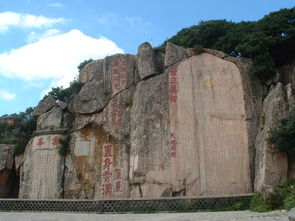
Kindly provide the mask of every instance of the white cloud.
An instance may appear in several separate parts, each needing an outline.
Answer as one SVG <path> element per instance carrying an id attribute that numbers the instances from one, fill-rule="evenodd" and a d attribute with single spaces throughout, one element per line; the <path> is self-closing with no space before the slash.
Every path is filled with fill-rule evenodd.
<path id="1" fill-rule="evenodd" d="M 100 16 L 97 20 L 100 24 L 116 24 L 118 19 L 118 15 L 114 13 L 110 12 L 111 13 L 107 13 Z"/>
<path id="2" fill-rule="evenodd" d="M 46 30 L 46 31 L 42 33 L 34 32 L 30 32 L 27 38 L 27 42 L 30 43 L 38 41 L 44 38 L 46 38 L 60 34 L 60 30 L 56 29 L 50 29 Z"/>
<path id="3" fill-rule="evenodd" d="M 63 4 L 59 2 L 56 2 L 52 3 L 46 5 L 49 7 L 53 7 L 58 8 L 63 7 Z"/>
<path id="4" fill-rule="evenodd" d="M 108 55 L 119 53 L 123 53 L 123 50 L 118 47 L 115 43 L 108 39 L 103 37 L 97 38 L 93 38 L 84 34 L 78 30 L 71 30 L 70 32 L 51 37 L 43 38 L 37 42 L 29 44 L 17 49 L 12 50 L 8 52 L 0 54 L 0 74 L 9 77 L 20 78 L 29 81 L 39 81 L 43 79 L 53 79 L 52 86 L 68 86 L 70 81 L 72 81 L 78 74 L 77 66 L 83 61 L 90 58 L 96 59 L 103 58 Z"/>
<path id="5" fill-rule="evenodd" d="M 61 23 L 65 22 L 65 18 L 51 18 L 45 17 L 41 15 L 38 16 L 29 14 L 24 14 L 13 12 L 2 12 L 4 13 L 0 13 L 0 32 L 4 32 L 9 30 L 10 27 L 13 27 L 32 28 L 51 27 L 52 25 Z"/>
<path id="6" fill-rule="evenodd" d="M 125 19 L 129 24 L 130 26 L 134 26 L 139 25 L 143 23 L 143 18 L 136 16 L 134 17 L 125 17 Z"/>
<path id="7" fill-rule="evenodd" d="M 0 98 L 7 100 L 12 100 L 16 98 L 16 95 L 12 93 L 2 90 L 0 90 Z"/>

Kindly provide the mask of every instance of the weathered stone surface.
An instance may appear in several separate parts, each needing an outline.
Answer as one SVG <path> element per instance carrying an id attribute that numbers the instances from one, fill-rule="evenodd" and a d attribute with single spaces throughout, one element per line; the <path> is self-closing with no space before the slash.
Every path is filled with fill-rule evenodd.
<path id="1" fill-rule="evenodd" d="M 101 113 L 89 115 L 81 115 L 77 116 L 74 127 L 78 131 L 72 134 L 72 157 L 67 157 L 66 161 L 65 182 L 65 198 L 108 198 L 129 197 L 128 175 L 130 124 L 130 110 L 132 106 L 132 100 L 135 88 L 131 88 L 123 91 L 115 96 L 107 105 Z M 104 147 L 108 145 L 112 145 L 113 156 L 110 160 L 114 166 L 107 172 L 103 168 L 104 161 L 103 156 Z M 104 192 L 105 185 L 102 173 L 113 173 L 110 178 L 112 182 L 112 190 L 106 194 Z M 117 179 L 117 173 L 120 173 L 121 178 Z"/>
<path id="2" fill-rule="evenodd" d="M 151 45 L 147 42 L 146 42 L 142 44 L 141 44 L 138 49 L 137 60 L 139 75 L 141 79 L 143 79 L 148 76 L 155 74 L 156 70 L 155 71 L 154 56 L 154 51 Z"/>
<path id="3" fill-rule="evenodd" d="M 6 168 L 10 170 L 12 169 L 13 165 L 13 160 L 14 162 L 13 155 L 13 149 L 14 149 L 12 145 L 2 144 L 0 144 L 0 171 L 1 171 Z"/>
<path id="4" fill-rule="evenodd" d="M 263 109 L 261 119 L 261 129 L 258 134 L 256 140 L 256 164 L 255 175 L 256 173 L 255 182 L 255 190 L 259 191 L 263 190 L 266 185 L 274 186 L 281 183 L 287 181 L 288 171 L 288 162 L 286 153 L 276 150 L 275 150 L 273 146 L 266 141 L 269 136 L 271 128 L 272 129 L 277 125 L 280 119 L 286 115 L 287 111 L 287 105 L 285 97 L 284 87 L 280 82 L 276 86 L 271 89 L 268 95 L 265 99 L 263 103 Z"/>
<path id="5" fill-rule="evenodd" d="M 252 134 L 248 132 L 248 121 L 255 120 L 255 113 L 253 108 L 246 109 L 245 98 L 250 91 L 244 91 L 244 87 L 246 87 L 248 82 L 243 82 L 243 72 L 233 63 L 207 53 L 200 54 L 182 62 L 178 66 L 169 68 L 169 95 L 171 146 L 170 155 L 171 153 L 172 182 L 175 189 L 184 189 L 185 195 L 206 195 L 240 193 L 247 193 L 252 191 L 251 187 L 250 152 L 251 145 L 250 140 L 254 139 Z M 175 84 L 177 88 L 176 94 L 174 90 Z M 246 100 L 253 104 L 251 100 Z"/>
<path id="6" fill-rule="evenodd" d="M 26 151 L 24 155 L 24 161 L 21 170 L 20 179 L 20 183 L 19 198 L 38 199 L 53 199 L 61 197 L 62 190 L 63 174 L 64 164 L 63 157 L 60 156 L 58 152 L 59 143 L 59 139 L 62 135 L 57 134 L 53 135 L 47 135 L 37 136 L 33 138 L 27 146 Z"/>
<path id="7" fill-rule="evenodd" d="M 224 53 L 220 51 L 210 49 L 204 48 L 204 52 L 208 53 L 215 56 L 223 59 L 229 56 L 229 55 Z"/>
<path id="8" fill-rule="evenodd" d="M 54 97 L 48 96 L 44 101 L 40 102 L 34 111 L 34 115 L 38 116 L 45 113 L 55 106 L 55 100 L 52 98 Z"/>
<path id="9" fill-rule="evenodd" d="M 58 107 L 59 107 L 64 110 L 67 108 L 67 103 L 66 103 L 62 101 L 57 101 L 57 103 Z"/>
<path id="10" fill-rule="evenodd" d="M 65 187 L 64 194 L 65 198 L 95 199 L 102 198 L 123 198 L 129 197 L 128 176 L 128 149 L 126 145 L 118 142 L 117 140 L 104 130 L 104 128 L 93 123 L 86 126 L 72 135 L 73 141 L 72 158 L 67 158 L 67 170 L 65 174 Z"/>
<path id="11" fill-rule="evenodd" d="M 117 54 L 119 55 L 110 56 L 103 60 L 103 73 L 102 78 L 98 77 L 98 78 L 88 82 L 83 86 L 80 92 L 76 98 L 73 103 L 73 108 L 75 112 L 83 114 L 88 114 L 98 112 L 102 110 L 108 103 L 112 97 L 135 84 L 139 79 L 137 71 L 136 66 L 135 56 L 131 55 L 125 55 Z"/>
<path id="12" fill-rule="evenodd" d="M 288 215 L 289 221 L 295 221 L 295 208 L 293 208 L 289 213 L 289 217 Z"/>
<path id="13" fill-rule="evenodd" d="M 50 110 L 50 111 L 43 114 L 38 117 L 37 126 L 37 130 L 52 130 L 57 129 L 62 127 L 62 123 L 63 113 L 62 109 L 58 107 L 54 107 L 54 108 Z"/>
<path id="14" fill-rule="evenodd" d="M 294 163 L 290 156 L 288 162 L 285 154 L 274 150 L 266 141 L 270 130 L 275 127 L 278 120 L 295 107 L 294 89 L 290 75 L 287 80 L 277 79 L 285 84 L 279 83 L 267 92 L 267 87 L 261 86 L 258 80 L 247 75 L 251 63 L 249 59 L 236 58 L 214 50 L 206 49 L 204 53 L 197 55 L 190 49 L 184 49 L 168 42 L 165 57 L 145 42 L 139 48 L 138 55 L 116 55 L 87 64 L 80 74 L 79 81 L 84 84 L 80 92 L 68 106 L 53 103 L 38 119 L 38 130 L 58 129 L 61 125 L 68 128 L 71 136 L 70 146 L 71 152 L 65 158 L 58 155 L 58 148 L 56 142 L 61 135 L 55 134 L 38 136 L 33 139 L 26 150 L 21 168 L 21 179 L 20 198 L 75 198 L 79 199 L 126 198 L 211 195 L 248 193 L 253 191 L 254 173 L 256 173 L 255 190 L 262 190 L 266 195 L 273 191 L 273 186 L 295 175 Z M 166 70 L 162 71 L 164 59 Z"/>
<path id="15" fill-rule="evenodd" d="M 169 151 L 169 122 L 168 89 L 168 81 L 167 74 L 163 74 L 139 83 L 136 89 L 134 96 L 133 105 L 131 111 L 131 139 L 130 162 L 130 172 L 129 177 L 132 185 L 131 196 L 139 196 L 146 197 L 155 196 L 160 196 L 164 191 L 162 187 L 164 182 L 169 185 L 170 180 Z M 145 191 L 141 191 L 143 187 Z M 145 184 L 145 186 L 139 186 Z"/>
<path id="16" fill-rule="evenodd" d="M 74 107 L 74 110 L 79 113 L 85 114 L 86 113 L 91 113 L 96 112 L 102 109 L 105 105 L 110 97 L 109 93 L 105 90 L 104 85 L 104 83 L 99 81 L 92 81 L 87 83 L 82 87 L 82 88 L 76 99 L 75 99 L 73 103 Z"/>
<path id="17" fill-rule="evenodd" d="M 165 63 L 164 61 L 165 67 L 168 67 L 183 59 L 188 57 L 187 50 L 183 48 L 173 44 L 169 42 L 168 42 L 166 46 L 165 59 Z"/>
<path id="18" fill-rule="evenodd" d="M 152 75 L 162 73 L 163 71 L 163 56 L 159 53 L 155 52 L 151 45 L 147 42 L 141 44 L 138 49 L 137 60 L 137 62 L 140 79 L 143 79 Z"/>
<path id="19" fill-rule="evenodd" d="M 189 58 L 168 69 L 165 74 L 139 83 L 134 96 L 134 102 L 131 112 L 131 140 L 130 163 L 130 181 L 132 185 L 131 196 L 140 196 L 145 197 L 211 195 L 218 194 L 247 193 L 252 192 L 251 172 L 254 148 L 254 144 L 256 133 L 251 131 L 251 125 L 258 125 L 258 108 L 254 106 L 261 98 L 261 94 L 256 93 L 246 73 L 249 64 L 242 62 L 238 65 L 207 53 Z"/>
<path id="20" fill-rule="evenodd" d="M 98 81 L 103 79 L 103 60 L 97 60 L 92 62 L 91 62 L 86 65 L 81 71 L 79 77 L 79 82 L 82 83 L 86 83 L 93 80 L 98 80 Z"/>
<path id="21" fill-rule="evenodd" d="M 20 168 L 24 160 L 24 154 L 19 154 L 21 155 L 18 155 L 14 157 L 15 163 L 15 169 L 17 172 Z"/>
<path id="22" fill-rule="evenodd" d="M 14 161 L 13 156 L 13 146 L 11 145 L 4 144 L 0 144 L 0 197 L 3 198 L 9 197 L 11 193 L 13 185 L 13 169 L 14 171 L 13 164 Z"/>

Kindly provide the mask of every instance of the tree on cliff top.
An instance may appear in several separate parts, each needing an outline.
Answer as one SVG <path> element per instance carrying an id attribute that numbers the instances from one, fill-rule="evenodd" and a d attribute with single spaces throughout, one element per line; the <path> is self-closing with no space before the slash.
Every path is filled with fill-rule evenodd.
<path id="1" fill-rule="evenodd" d="M 222 51 L 229 54 L 240 54 L 244 57 L 251 57 L 254 61 L 253 67 L 250 72 L 264 82 L 273 77 L 276 72 L 276 68 L 289 62 L 295 57 L 295 8 L 290 9 L 284 9 L 271 13 L 263 18 L 256 22 L 238 22 L 240 23 L 229 22 L 225 20 L 218 20 L 202 21 L 197 25 L 183 29 L 162 44 L 159 49 L 163 51 L 167 42 L 171 42 L 180 46 L 193 48 L 197 45 Z"/>

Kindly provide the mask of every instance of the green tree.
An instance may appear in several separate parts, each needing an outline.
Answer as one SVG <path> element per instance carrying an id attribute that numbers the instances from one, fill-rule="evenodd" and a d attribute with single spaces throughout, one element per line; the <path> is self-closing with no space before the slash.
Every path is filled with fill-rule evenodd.
<path id="1" fill-rule="evenodd" d="M 79 64 L 77 68 L 78 68 L 79 72 L 89 63 L 93 61 L 93 59 L 87 59 L 89 60 L 85 60 Z"/>
<path id="2" fill-rule="evenodd" d="M 268 139 L 269 142 L 275 145 L 275 148 L 285 151 L 290 154 L 294 154 L 295 152 L 295 110 L 289 114 L 286 118 L 282 119 L 277 128 L 273 129 Z"/>
<path id="3" fill-rule="evenodd" d="M 225 20 L 220 20 L 202 21 L 197 25 L 183 29 L 162 44 L 158 49 L 163 51 L 167 42 L 171 42 L 180 46 L 194 48 L 197 44 L 207 48 L 217 49 L 229 54 L 240 54 L 244 57 L 249 57 L 253 59 L 254 63 L 251 73 L 257 77 L 263 82 L 274 77 L 277 68 L 295 58 L 295 8 L 284 9 L 271 13 L 263 18 L 256 22 L 247 22 L 243 21 L 238 23 L 229 22 Z"/>
<path id="4" fill-rule="evenodd" d="M 16 155 L 23 153 L 27 144 L 31 138 L 33 133 L 36 129 L 37 117 L 33 115 L 34 108 L 30 107 L 31 108 L 27 108 L 25 112 L 21 112 L 13 117 L 12 119 L 15 120 L 15 124 L 11 125 L 7 124 L 6 122 L 0 123 L 0 143 L 12 144 L 15 146 L 14 153 Z"/>

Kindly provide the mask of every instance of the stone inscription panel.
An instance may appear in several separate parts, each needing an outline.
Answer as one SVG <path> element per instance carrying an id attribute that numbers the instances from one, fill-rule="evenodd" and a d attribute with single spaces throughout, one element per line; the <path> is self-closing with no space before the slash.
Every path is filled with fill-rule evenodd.
<path id="1" fill-rule="evenodd" d="M 58 174 L 58 170 L 60 157 L 57 152 L 50 150 L 44 150 L 43 152 L 39 151 L 34 153 L 33 158 L 34 164 L 32 182 L 32 187 L 31 198 L 46 199 L 59 198 L 60 185 L 58 182 L 58 177 L 62 174 Z"/>
<path id="2" fill-rule="evenodd" d="M 235 64 L 205 53 L 200 55 L 192 57 L 178 65 L 175 75 L 174 70 L 170 69 L 169 75 L 170 121 L 171 140 L 170 142 L 171 176 L 173 185 L 182 188 L 186 187 L 186 195 L 196 195 L 234 194 L 251 192 L 251 183 L 249 167 L 248 134 L 246 122 L 244 117 L 245 113 L 244 94 L 241 77 L 239 70 Z M 178 85 L 175 92 L 174 84 Z M 177 79 L 172 79 L 176 75 Z"/>
<path id="3" fill-rule="evenodd" d="M 87 140 L 76 140 L 75 143 L 74 155 L 77 156 L 88 156 L 90 152 L 90 142 Z"/>

